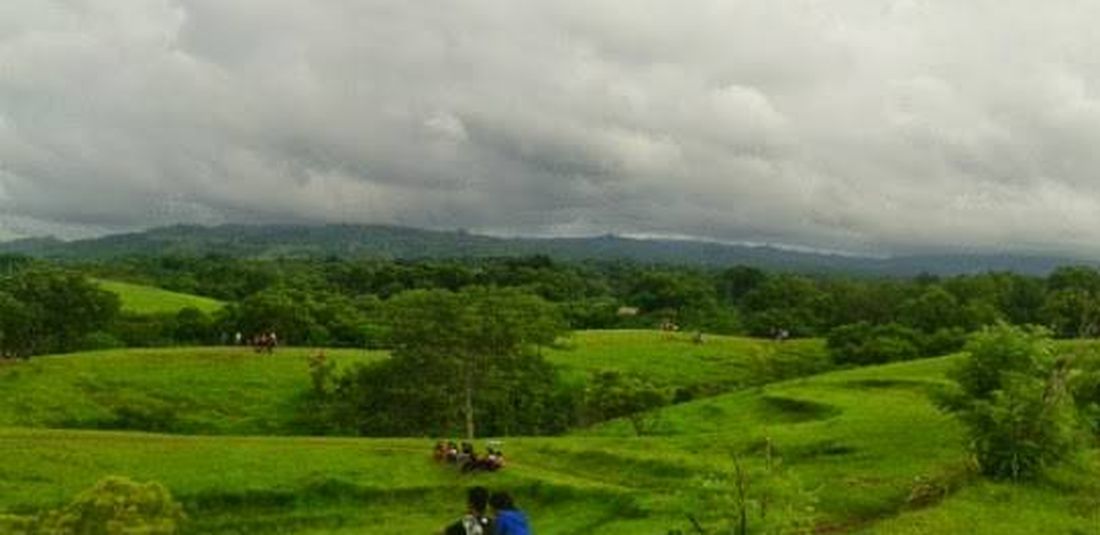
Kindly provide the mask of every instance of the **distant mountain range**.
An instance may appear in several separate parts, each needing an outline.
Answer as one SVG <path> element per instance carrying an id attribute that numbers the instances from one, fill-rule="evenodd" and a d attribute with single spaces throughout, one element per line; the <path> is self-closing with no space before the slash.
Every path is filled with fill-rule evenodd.
<path id="1" fill-rule="evenodd" d="M 702 241 L 630 238 L 611 235 L 579 238 L 502 238 L 457 231 L 436 231 L 394 226 L 392 225 L 230 225 L 212 226 L 180 225 L 89 239 L 65 241 L 54 238 L 33 238 L 0 243 L 0 253 L 15 253 L 51 259 L 77 261 L 109 259 L 130 256 L 213 254 L 252 258 L 303 257 L 370 257 L 399 259 L 479 258 L 543 254 L 559 260 L 633 261 L 643 263 L 712 266 L 748 265 L 762 268 L 804 272 L 836 272 L 869 275 L 910 276 L 922 273 L 949 275 L 994 270 L 1043 275 L 1059 265 L 1084 264 L 1082 260 L 1042 256 L 969 254 L 965 255 L 918 255 L 881 258 L 797 251 L 769 246 L 736 245 Z"/>

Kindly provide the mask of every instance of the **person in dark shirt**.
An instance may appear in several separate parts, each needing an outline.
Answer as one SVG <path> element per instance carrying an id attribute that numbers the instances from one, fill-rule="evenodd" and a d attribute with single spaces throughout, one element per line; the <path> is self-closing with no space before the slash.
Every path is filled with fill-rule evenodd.
<path id="1" fill-rule="evenodd" d="M 486 488 L 478 486 L 469 489 L 467 495 L 467 512 L 460 520 L 449 526 L 443 531 L 444 535 L 490 535 L 494 534 L 492 522 L 486 515 L 489 499 L 489 492 Z"/>

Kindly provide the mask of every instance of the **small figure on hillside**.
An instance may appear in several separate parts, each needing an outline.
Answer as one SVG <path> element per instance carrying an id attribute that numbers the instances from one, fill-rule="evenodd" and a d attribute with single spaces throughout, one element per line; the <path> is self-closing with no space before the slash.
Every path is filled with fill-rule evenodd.
<path id="1" fill-rule="evenodd" d="M 472 443 L 464 442 L 462 446 L 462 451 L 459 457 L 459 463 L 463 472 L 468 472 L 473 471 L 479 468 L 481 460 L 480 460 Z"/>
<path id="2" fill-rule="evenodd" d="M 775 340 L 779 342 L 783 342 L 790 338 L 790 334 L 787 329 L 775 329 Z"/>
<path id="3" fill-rule="evenodd" d="M 528 535 L 532 534 L 526 515 L 516 507 L 511 496 L 505 492 L 495 492 L 490 499 L 490 504 L 495 512 L 494 525 L 496 535 Z"/>
<path id="4" fill-rule="evenodd" d="M 460 520 L 449 526 L 444 530 L 443 535 L 490 535 L 494 534 L 493 524 L 486 514 L 489 500 L 489 491 L 483 487 L 471 487 L 467 493 L 467 512 Z"/>
<path id="5" fill-rule="evenodd" d="M 243 341 L 243 336 L 241 332 L 238 330 L 235 334 L 234 339 L 235 345 L 239 346 L 242 345 Z"/>
<path id="6" fill-rule="evenodd" d="M 504 467 L 504 455 L 502 451 L 498 449 L 489 448 L 486 457 L 482 463 L 482 468 L 488 471 L 497 471 Z"/>

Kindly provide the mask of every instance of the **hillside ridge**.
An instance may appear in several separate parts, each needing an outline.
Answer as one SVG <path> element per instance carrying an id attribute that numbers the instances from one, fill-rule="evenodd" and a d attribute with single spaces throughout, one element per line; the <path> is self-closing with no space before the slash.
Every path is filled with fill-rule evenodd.
<path id="1" fill-rule="evenodd" d="M 66 242 L 52 237 L 30 238 L 0 243 L 0 252 L 60 260 L 83 261 L 135 256 L 194 256 L 217 255 L 242 258 L 316 257 L 358 258 L 362 257 L 401 260 L 496 257 L 542 255 L 565 261 L 624 261 L 716 267 L 738 265 L 803 272 L 848 273 L 878 276 L 911 276 L 923 273 L 946 275 L 992 271 L 1010 271 L 1041 276 L 1062 265 L 1096 263 L 1073 258 L 1041 255 L 968 253 L 879 257 L 795 250 L 773 245 L 735 244 L 700 240 L 643 238 L 609 235 L 586 237 L 499 237 L 458 230 L 433 230 L 378 224 L 274 225 L 229 224 L 216 226 L 178 225 Z"/>

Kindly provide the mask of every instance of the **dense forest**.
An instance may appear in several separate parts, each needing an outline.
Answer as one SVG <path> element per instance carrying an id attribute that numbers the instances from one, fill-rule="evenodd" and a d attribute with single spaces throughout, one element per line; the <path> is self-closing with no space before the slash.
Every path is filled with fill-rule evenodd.
<path id="1" fill-rule="evenodd" d="M 758 336 L 823 337 L 854 363 L 882 362 L 951 351 L 961 344 L 966 333 L 997 322 L 1043 325 L 1062 338 L 1087 338 L 1100 335 L 1100 271 L 1090 267 L 1061 267 L 1044 278 L 1003 272 L 945 277 L 923 275 L 907 279 L 791 274 L 741 266 L 724 268 L 678 267 L 622 262 L 560 262 L 544 256 L 459 260 L 244 259 L 210 255 L 199 257 L 141 257 L 63 264 L 14 255 L 0 259 L 0 305 L 3 309 L 0 341 L 7 355 L 24 355 L 100 347 L 228 343 L 235 333 L 277 332 L 283 344 L 346 347 L 386 347 L 389 326 L 387 305 L 394 297 L 413 290 L 459 290 L 476 287 L 513 288 L 551 302 L 569 329 L 656 328 L 663 324 L 685 331 Z M 227 305 L 213 313 L 187 307 L 174 313 L 140 314 L 125 311 L 85 279 L 127 281 L 221 300 Z M 48 342 L 21 343 L 32 332 L 49 333 Z M 67 295 L 68 301 L 52 298 L 50 292 Z M 82 306 L 74 306 L 74 296 L 83 296 Z"/>

